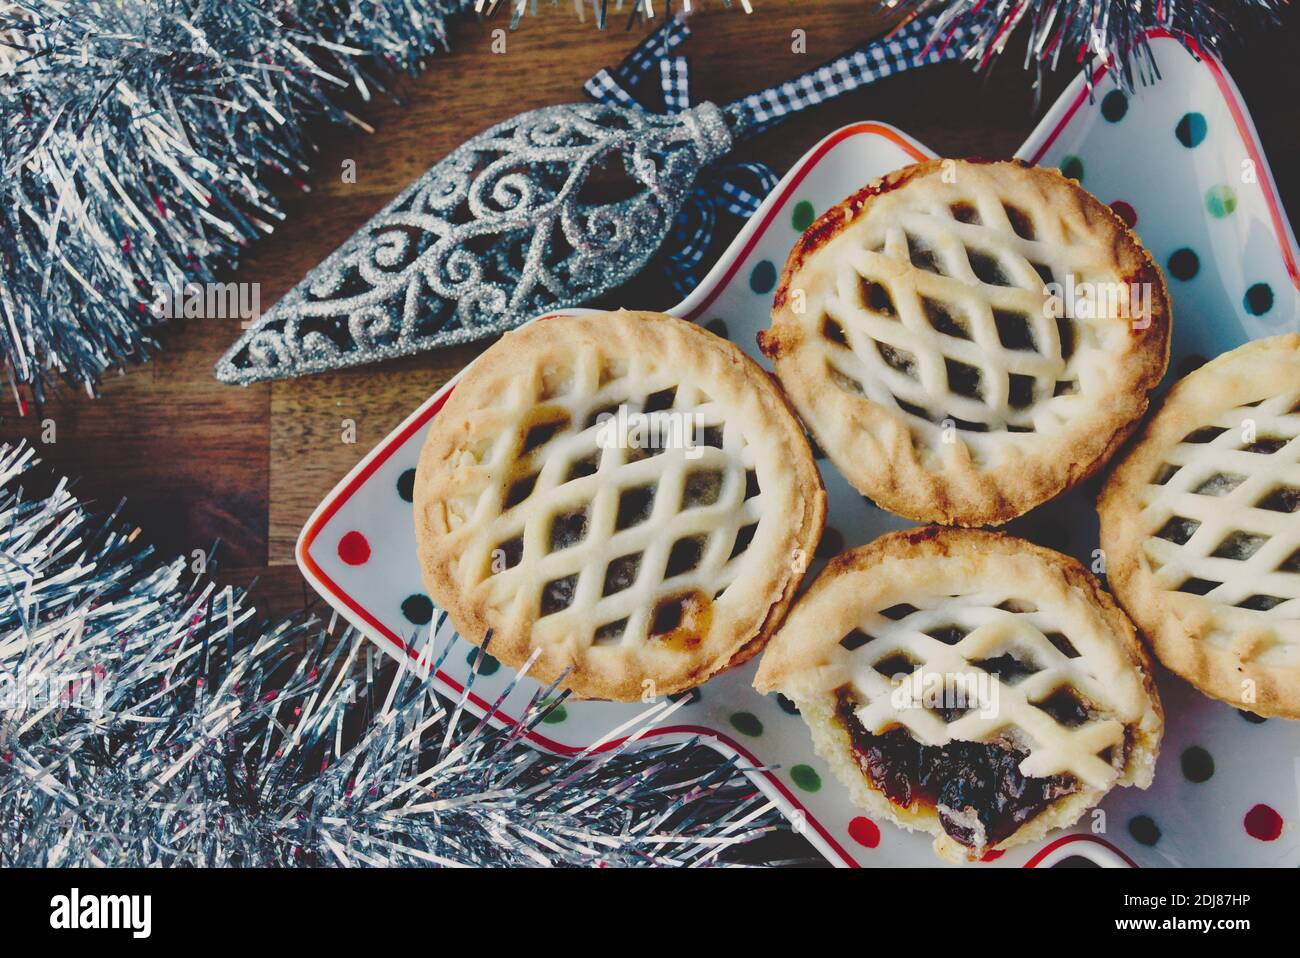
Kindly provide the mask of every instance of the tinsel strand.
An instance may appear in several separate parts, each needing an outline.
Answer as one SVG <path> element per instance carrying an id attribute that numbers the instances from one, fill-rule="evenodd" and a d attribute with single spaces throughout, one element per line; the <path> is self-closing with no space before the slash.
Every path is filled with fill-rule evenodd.
<path id="1" fill-rule="evenodd" d="M 0 448 L 0 867 L 45 866 L 705 865 L 718 863 L 740 844 L 778 827 L 779 815 L 732 761 L 703 760 L 698 742 L 644 748 L 640 736 L 678 707 L 666 701 L 647 707 L 617 747 L 562 759 L 528 747 L 524 735 L 565 699 L 555 686 L 534 692 L 517 725 L 500 728 L 465 715 L 465 697 L 450 703 L 436 694 L 431 675 L 452 646 L 428 647 L 437 623 L 411 641 L 424 644 L 421 657 L 397 666 L 351 629 L 336 637 L 305 613 L 268 623 L 259 620 L 245 593 L 189 576 L 183 561 L 161 562 L 116 513 L 97 518 L 58 480 L 47 496 L 28 495 L 21 486 L 35 459 L 25 446 Z"/>
<path id="2" fill-rule="evenodd" d="M 343 105 L 348 97 L 367 99 L 402 73 L 415 73 L 446 44 L 444 19 L 468 7 L 470 0 L 289 0 L 271 7 L 251 0 L 19 0 L 0 2 L 0 171 L 0 346 L 11 380 L 30 385 L 38 402 L 53 375 L 92 392 L 105 370 L 145 356 L 155 345 L 154 290 L 208 282 L 232 267 L 244 246 L 271 231 L 284 215 L 276 193 L 304 182 L 313 148 L 306 126 L 311 119 L 361 124 Z"/>
<path id="3" fill-rule="evenodd" d="M 879 0 L 878 6 L 891 13 L 906 11 L 910 17 L 939 13 L 930 41 L 942 44 L 957 26 L 966 27 L 974 38 L 964 57 L 982 69 L 1000 55 L 1018 30 L 1029 33 L 1024 65 L 1038 70 L 1083 67 L 1089 77 L 1098 66 L 1109 66 L 1121 88 L 1132 92 L 1136 85 L 1156 82 L 1160 72 L 1148 42 L 1149 31 L 1162 30 L 1218 56 L 1224 39 L 1239 27 L 1260 27 L 1276 24 L 1286 0 L 1032 0 Z"/>

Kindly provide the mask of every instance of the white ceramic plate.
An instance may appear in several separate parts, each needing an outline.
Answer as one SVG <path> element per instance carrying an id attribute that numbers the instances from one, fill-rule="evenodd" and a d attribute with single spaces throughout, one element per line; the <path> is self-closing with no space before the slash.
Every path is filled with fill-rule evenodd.
<path id="1" fill-rule="evenodd" d="M 1241 97 L 1218 61 L 1194 56 L 1169 37 L 1155 37 L 1152 45 L 1164 79 L 1128 97 L 1100 70 L 1091 98 L 1080 76 L 1017 154 L 1032 162 L 1060 167 L 1131 221 L 1168 276 L 1175 304 L 1172 375 L 1182 375 L 1197 357 L 1210 357 L 1250 339 L 1300 328 L 1300 256 Z M 1077 853 L 1105 865 L 1295 865 L 1300 862 L 1300 724 L 1245 719 L 1234 709 L 1206 698 L 1163 671 L 1157 677 L 1168 715 L 1168 731 L 1152 789 L 1118 789 L 1073 832 L 1001 855 L 996 864 L 1046 866 Z M 303 530 L 295 554 L 305 577 L 343 616 L 389 652 L 400 656 L 435 614 L 422 589 L 411 518 L 410 485 L 428 424 L 454 385 L 453 379 L 371 452 L 322 502 Z M 757 695 L 750 686 L 756 662 L 709 680 L 649 740 L 697 737 L 752 764 L 755 783 L 790 815 L 830 861 L 846 865 L 934 865 L 929 839 L 863 817 L 812 749 L 804 724 L 778 697 Z M 754 335 L 767 326 L 773 283 L 793 243 L 813 217 L 876 176 L 934 154 L 893 127 L 864 121 L 838 130 L 817 144 L 789 171 L 696 291 L 672 311 L 727 337 L 764 365 Z M 1094 483 L 1013 523 L 1010 530 L 1088 560 L 1096 544 Z M 872 506 L 823 460 L 819 460 L 831 503 L 821 558 L 909 524 Z M 569 754 L 588 746 L 643 710 L 644 706 L 569 701 L 529 738 L 539 747 Z M 481 713 L 508 683 L 510 671 L 489 660 L 466 704 Z M 443 690 L 458 697 L 469 672 L 470 645 L 459 640 L 437 677 Z M 499 720 L 507 721 L 537 686 L 526 679 L 506 703 Z"/>

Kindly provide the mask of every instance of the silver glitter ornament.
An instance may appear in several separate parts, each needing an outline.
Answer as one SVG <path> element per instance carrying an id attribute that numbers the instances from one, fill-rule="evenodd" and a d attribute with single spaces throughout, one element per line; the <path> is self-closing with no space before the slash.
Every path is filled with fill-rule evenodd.
<path id="1" fill-rule="evenodd" d="M 516 116 L 469 140 L 413 183 L 262 317 L 218 364 L 215 375 L 224 382 L 239 383 L 318 372 L 475 340 L 551 308 L 577 304 L 630 280 L 655 252 L 700 170 L 729 151 L 733 138 L 719 108 L 707 103 L 673 118 L 599 103 L 547 107 Z M 639 190 L 630 197 L 603 204 L 583 200 L 592 172 L 616 162 Z"/>
<path id="2" fill-rule="evenodd" d="M 513 328 L 544 311 L 578 305 L 618 287 L 642 270 L 661 245 L 702 170 L 727 154 L 737 141 L 800 110 L 891 73 L 961 55 L 966 37 L 959 29 L 946 45 L 925 46 L 932 21 L 918 21 L 785 83 L 722 107 L 706 102 L 671 116 L 641 111 L 625 93 L 617 103 L 569 104 L 525 112 L 474 137 L 436 164 L 333 253 L 253 325 L 216 365 L 216 377 L 225 383 L 244 384 L 341 368 L 476 340 Z M 593 173 L 620 170 L 637 192 L 605 204 L 592 199 Z M 681 38 L 682 22 L 673 19 L 660 32 L 662 53 L 649 53 L 648 40 L 628 59 L 662 56 Z"/>

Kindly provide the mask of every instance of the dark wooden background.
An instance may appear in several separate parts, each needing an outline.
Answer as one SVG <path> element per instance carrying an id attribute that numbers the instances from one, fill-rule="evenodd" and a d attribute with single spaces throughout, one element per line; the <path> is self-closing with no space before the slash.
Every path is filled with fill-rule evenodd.
<path id="1" fill-rule="evenodd" d="M 486 344 L 317 377 L 242 388 L 219 385 L 211 375 L 214 362 L 239 333 L 237 320 L 181 320 L 163 335 L 163 349 L 153 360 L 110 377 L 97 401 L 75 392 L 49 403 L 42 414 L 56 425 L 56 442 L 42 444 L 40 422 L 1 411 L 4 437 L 28 436 L 53 467 L 78 479 L 79 494 L 108 506 L 127 496 L 127 513 L 164 555 L 204 548 L 219 539 L 220 581 L 246 584 L 257 578 L 253 597 L 268 615 L 299 607 L 312 598 L 291 560 L 296 534 L 316 503 L 369 448 Z M 450 29 L 451 48 L 421 79 L 403 84 L 404 106 L 385 101 L 357 107 L 378 132 L 323 129 L 311 192 L 288 199 L 286 223 L 251 253 L 232 279 L 260 283 L 264 310 L 424 169 L 476 131 L 524 109 L 582 99 L 581 84 L 597 68 L 614 64 L 645 34 L 644 26 L 626 32 L 621 18 L 602 33 L 577 19 L 570 4 L 544 5 L 508 37 L 506 54 L 491 52 L 491 30 L 506 21 L 459 20 Z M 1010 155 L 1071 77 L 1069 70 L 1048 78 L 1036 109 L 1032 74 L 1021 67 L 1023 47 L 1014 44 L 992 71 L 977 76 L 964 64 L 945 64 L 893 77 L 800 115 L 742 147 L 739 156 L 761 158 L 781 173 L 823 134 L 856 119 L 880 119 L 897 125 L 943 155 Z M 878 34 L 887 24 L 860 0 L 830 2 L 755 0 L 753 15 L 712 2 L 692 17 L 693 36 L 681 50 L 691 57 L 694 96 L 722 102 L 796 74 Z M 1293 9 L 1285 29 L 1245 37 L 1226 59 L 1249 104 L 1288 209 L 1300 213 L 1300 32 Z M 662 283 L 642 281 L 612 297 L 615 303 L 651 308 L 668 306 L 674 300 Z M 791 30 L 806 30 L 807 53 L 791 52 Z M 356 445 L 342 443 L 342 420 L 356 421 Z M 356 161 L 356 183 L 341 182 L 343 160 Z M 740 225 L 724 222 L 715 255 Z"/>

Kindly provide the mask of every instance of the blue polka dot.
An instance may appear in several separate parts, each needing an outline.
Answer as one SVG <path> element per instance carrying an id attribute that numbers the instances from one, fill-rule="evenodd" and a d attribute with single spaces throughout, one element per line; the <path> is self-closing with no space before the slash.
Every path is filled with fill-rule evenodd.
<path id="1" fill-rule="evenodd" d="M 1180 143 L 1187 148 L 1194 148 L 1204 141 L 1207 131 L 1207 123 L 1205 117 L 1200 112 L 1189 112 L 1182 117 L 1175 128 L 1175 134 Z"/>
<path id="2" fill-rule="evenodd" d="M 1185 247 L 1175 251 L 1170 256 L 1167 263 L 1169 272 L 1178 280 L 1187 281 L 1195 277 L 1199 270 L 1199 258 L 1193 249 Z"/>
<path id="3" fill-rule="evenodd" d="M 429 598 L 422 594 L 414 594 L 407 597 L 401 604 L 401 610 L 405 618 L 412 623 L 418 625 L 425 625 L 431 620 L 433 612 L 433 606 Z"/>
<path id="4" fill-rule="evenodd" d="M 1244 304 L 1247 311 L 1253 315 L 1262 315 L 1271 310 L 1274 304 L 1274 294 L 1268 283 L 1259 282 L 1249 287 L 1244 297 Z"/>
<path id="5" fill-rule="evenodd" d="M 478 674 L 485 677 L 492 675 L 498 671 L 500 667 L 499 662 L 492 656 L 477 649 L 472 648 L 466 656 L 466 662 L 472 666 L 475 664 L 476 652 L 478 660 Z"/>
<path id="6" fill-rule="evenodd" d="M 416 475 L 416 469 L 407 469 L 401 473 L 396 483 L 397 492 L 400 498 L 407 502 L 413 501 L 413 491 Z"/>
<path id="7" fill-rule="evenodd" d="M 765 294 L 770 292 L 774 287 L 776 279 L 776 268 L 770 260 L 762 260 L 753 268 L 749 281 L 751 290 L 758 294 Z"/>
<path id="8" fill-rule="evenodd" d="M 1129 831 L 1133 838 L 1141 844 L 1149 847 L 1157 844 L 1162 834 L 1161 830 L 1153 819 L 1146 815 L 1138 815 L 1131 819 L 1128 825 Z"/>
<path id="9" fill-rule="evenodd" d="M 1114 123 L 1118 122 L 1126 115 L 1128 108 L 1128 99 L 1122 91 L 1116 90 L 1107 94 L 1103 99 L 1101 109 L 1103 117 L 1108 121 Z"/>

